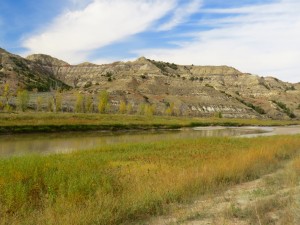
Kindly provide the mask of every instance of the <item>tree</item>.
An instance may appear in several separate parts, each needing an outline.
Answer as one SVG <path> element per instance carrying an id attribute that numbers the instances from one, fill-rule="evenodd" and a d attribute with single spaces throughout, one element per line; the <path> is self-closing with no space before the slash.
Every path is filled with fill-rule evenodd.
<path id="1" fill-rule="evenodd" d="M 145 109 L 146 105 L 143 103 L 141 103 L 138 108 L 137 113 L 140 115 L 144 115 L 145 113 Z"/>
<path id="2" fill-rule="evenodd" d="M 222 112 L 216 112 L 214 115 L 214 117 L 219 118 L 223 118 Z"/>
<path id="3" fill-rule="evenodd" d="M 86 111 L 90 113 L 94 112 L 94 100 L 93 96 L 89 95 L 88 95 L 86 96 L 85 97 L 86 107 Z"/>
<path id="4" fill-rule="evenodd" d="M 127 110 L 127 106 L 125 101 L 121 101 L 119 107 L 119 113 L 123 114 L 126 113 Z"/>
<path id="5" fill-rule="evenodd" d="M 41 96 L 38 96 L 36 102 L 36 111 L 41 111 L 42 107 L 42 104 L 43 100 Z"/>
<path id="6" fill-rule="evenodd" d="M 53 98 L 52 97 L 48 97 L 47 106 L 48 113 L 49 112 L 53 112 L 54 110 L 54 106 L 53 108 L 54 103 L 53 102 Z"/>
<path id="7" fill-rule="evenodd" d="M 104 91 L 101 92 L 99 96 L 99 100 L 98 109 L 99 113 L 104 113 L 108 111 L 109 106 L 108 102 L 109 98 L 109 96 L 108 92 L 104 90 Z"/>
<path id="8" fill-rule="evenodd" d="M 133 107 L 131 103 L 128 103 L 126 108 L 127 114 L 131 114 L 133 110 Z"/>
<path id="9" fill-rule="evenodd" d="M 11 91 L 10 87 L 8 83 L 6 83 L 3 88 L 2 96 L 3 96 L 2 106 L 4 110 L 4 111 L 9 112 L 7 111 L 11 111 L 11 107 L 9 103 L 12 96 L 12 89 Z"/>
<path id="10" fill-rule="evenodd" d="M 55 102 L 54 100 L 56 112 L 58 112 L 62 111 L 62 106 L 63 96 L 62 92 L 58 91 L 56 91 L 53 96 L 55 100 Z"/>
<path id="11" fill-rule="evenodd" d="M 75 110 L 75 112 L 80 113 L 84 112 L 84 98 L 82 94 L 78 93 L 76 97 Z"/>
<path id="12" fill-rule="evenodd" d="M 155 105 L 146 104 L 145 106 L 144 113 L 146 116 L 153 116 L 155 112 L 156 108 Z"/>
<path id="13" fill-rule="evenodd" d="M 174 103 L 170 103 L 166 109 L 165 111 L 165 115 L 169 116 L 174 115 Z"/>
<path id="14" fill-rule="evenodd" d="M 18 109 L 22 111 L 23 112 L 27 109 L 28 105 L 30 99 L 29 94 L 27 90 L 22 90 L 18 91 L 17 95 L 17 99 Z"/>

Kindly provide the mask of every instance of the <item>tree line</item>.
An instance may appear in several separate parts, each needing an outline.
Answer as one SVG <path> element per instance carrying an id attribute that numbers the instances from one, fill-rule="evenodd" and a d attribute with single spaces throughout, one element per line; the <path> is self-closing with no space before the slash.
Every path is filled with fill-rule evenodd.
<path id="1" fill-rule="evenodd" d="M 177 114 L 175 111 L 174 103 L 167 103 L 163 112 L 158 112 L 156 104 L 142 103 L 138 105 L 127 102 L 123 100 L 119 101 L 118 105 L 112 108 L 109 93 L 105 90 L 101 91 L 98 95 L 94 95 L 79 93 L 66 93 L 61 90 L 52 90 L 46 97 L 41 96 L 37 91 L 33 91 L 31 95 L 27 90 L 22 90 L 14 91 L 10 88 L 9 84 L 5 84 L 0 91 L 0 111 L 5 112 L 11 112 L 15 111 L 24 112 L 29 110 L 39 112 L 63 112 L 86 113 L 109 113 L 116 112 L 122 114 L 135 114 L 151 116 L 153 115 L 160 114 L 171 116 Z"/>

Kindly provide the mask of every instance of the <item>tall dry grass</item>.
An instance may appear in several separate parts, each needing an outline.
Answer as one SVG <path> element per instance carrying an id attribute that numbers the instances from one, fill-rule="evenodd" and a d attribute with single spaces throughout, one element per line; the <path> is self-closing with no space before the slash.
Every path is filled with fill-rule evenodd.
<path id="1" fill-rule="evenodd" d="M 169 204 L 186 201 L 200 195 L 224 189 L 230 185 L 254 179 L 279 167 L 282 161 L 289 159 L 300 150 L 299 136 L 277 136 L 248 139 L 238 138 L 206 138 L 181 140 L 166 142 L 115 145 L 87 151 L 61 155 L 18 157 L 0 160 L 0 224 L 112 224 L 129 223 L 133 221 L 145 219 L 148 215 L 158 215 L 167 212 Z"/>

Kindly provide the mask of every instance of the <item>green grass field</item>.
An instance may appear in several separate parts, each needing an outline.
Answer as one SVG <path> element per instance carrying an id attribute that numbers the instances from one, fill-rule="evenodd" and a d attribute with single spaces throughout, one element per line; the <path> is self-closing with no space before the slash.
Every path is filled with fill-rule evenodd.
<path id="1" fill-rule="evenodd" d="M 186 202 L 202 195 L 223 190 L 231 185 L 255 179 L 280 167 L 284 161 L 291 159 L 300 152 L 300 135 L 251 138 L 206 138 L 179 140 L 164 142 L 113 145 L 87 151 L 45 156 L 29 156 L 0 159 L 0 224 L 73 224 L 130 224 L 134 221 L 142 221 L 152 215 L 159 215 L 167 212 L 170 204 Z M 77 117 L 85 121 L 89 118 Z"/>
<path id="2" fill-rule="evenodd" d="M 138 129 L 168 129 L 184 127 L 207 126 L 215 126 L 219 125 L 222 126 L 245 126 L 249 125 L 264 126 L 289 125 L 296 124 L 300 124 L 300 121 L 294 120 L 283 121 L 269 120 L 245 119 L 207 118 L 168 117 L 164 116 L 149 116 L 151 117 L 134 115 L 110 114 L 85 114 L 63 113 L 32 113 L 6 114 L 2 113 L 0 116 L 0 133 L 48 132 L 71 131 L 100 130 L 115 130 Z"/>

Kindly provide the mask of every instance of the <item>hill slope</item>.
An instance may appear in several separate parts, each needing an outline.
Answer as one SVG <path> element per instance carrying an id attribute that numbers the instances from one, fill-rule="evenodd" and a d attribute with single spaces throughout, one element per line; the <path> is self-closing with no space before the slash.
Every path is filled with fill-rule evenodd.
<path id="1" fill-rule="evenodd" d="M 52 88 L 58 87 L 67 88 L 69 87 L 61 81 L 55 78 L 54 71 L 50 71 L 46 70 L 44 66 L 40 66 L 40 64 L 23 58 L 17 55 L 12 54 L 8 52 L 3 49 L 0 49 L 0 84 L 9 83 L 12 89 L 16 89 L 25 88 L 29 90 L 37 89 L 39 91 L 48 91 Z"/>
<path id="2" fill-rule="evenodd" d="M 8 53 L 4 50 L 0 50 L 0 82 L 6 79 L 11 80 L 30 89 L 35 85 L 42 91 L 49 89 L 52 84 L 65 86 L 65 84 L 85 93 L 91 93 L 95 94 L 103 90 L 108 90 L 113 108 L 117 109 L 121 100 L 131 103 L 136 111 L 141 103 L 155 104 L 157 111 L 161 113 L 170 105 L 174 105 L 176 113 L 180 115 L 205 116 L 211 116 L 220 112 L 225 117 L 240 117 L 247 118 L 268 117 L 280 119 L 300 116 L 299 106 L 300 102 L 300 85 L 281 81 L 272 77 L 262 77 L 240 72 L 234 68 L 226 66 L 207 66 L 179 65 L 151 60 L 142 57 L 132 62 L 116 62 L 111 64 L 97 65 L 88 62 L 77 65 L 71 65 L 61 60 L 45 55 L 31 55 L 25 59 Z"/>

